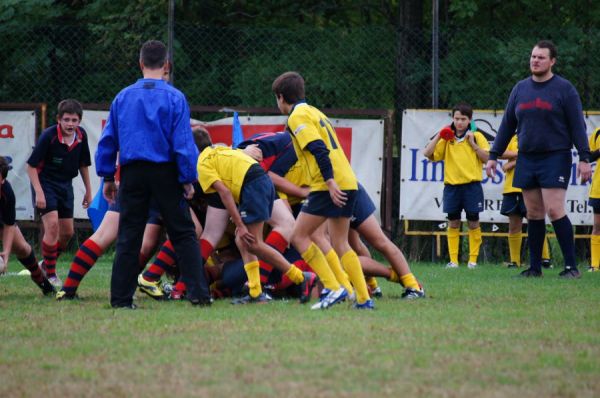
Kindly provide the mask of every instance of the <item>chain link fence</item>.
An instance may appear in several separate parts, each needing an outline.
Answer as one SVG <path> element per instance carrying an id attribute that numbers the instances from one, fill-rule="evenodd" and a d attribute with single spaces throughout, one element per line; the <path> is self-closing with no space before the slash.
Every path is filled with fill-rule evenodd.
<path id="1" fill-rule="evenodd" d="M 312 28 L 293 29 L 245 27 L 231 28 L 176 24 L 174 48 L 174 84 L 186 94 L 191 104 L 248 107 L 276 107 L 270 87 L 273 79 L 285 70 L 298 70 L 306 79 L 308 100 L 320 108 L 395 109 L 397 133 L 402 109 L 432 107 L 432 52 L 430 31 L 410 31 L 388 27 Z M 137 61 L 140 42 L 135 40 L 107 40 L 101 31 L 83 26 L 61 25 L 1 33 L 3 55 L 0 59 L 0 102 L 48 102 L 48 120 L 52 120 L 57 102 L 68 97 L 87 103 L 109 103 L 119 90 L 140 77 Z M 600 109 L 600 75 L 595 70 L 600 60 L 600 30 L 577 28 L 548 31 L 541 30 L 517 31 L 508 27 L 500 32 L 466 26 L 456 30 L 447 30 L 442 25 L 440 29 L 439 66 L 439 107 L 448 108 L 458 101 L 468 101 L 477 109 L 503 109 L 512 85 L 528 75 L 528 55 L 534 43 L 541 38 L 553 39 L 560 49 L 555 71 L 572 81 L 580 92 L 585 109 Z M 412 237 L 403 241 L 411 257 L 426 257 L 433 252 L 432 243 L 421 238 Z M 395 167 L 394 183 L 395 201 L 393 208 L 398 209 L 399 175 Z M 152 36 L 166 41 L 167 31 L 160 31 Z M 505 250 L 504 246 L 487 250 L 493 252 Z M 398 145 L 401 137 L 396 133 Z"/>

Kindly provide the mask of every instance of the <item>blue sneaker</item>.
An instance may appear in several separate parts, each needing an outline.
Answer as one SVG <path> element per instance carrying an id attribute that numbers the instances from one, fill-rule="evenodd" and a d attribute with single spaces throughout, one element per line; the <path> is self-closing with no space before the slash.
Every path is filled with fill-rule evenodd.
<path id="1" fill-rule="evenodd" d="M 253 297 L 249 295 L 249 294 L 240 298 L 235 299 L 231 301 L 231 304 L 235 305 L 256 304 L 266 304 L 272 301 L 272 300 L 271 296 L 266 293 L 262 292 L 257 297 Z"/>
<path id="2" fill-rule="evenodd" d="M 367 301 L 361 304 L 357 303 L 356 302 L 353 306 L 354 309 L 367 310 L 374 310 L 375 308 L 374 303 L 372 299 L 368 299 Z"/>
<path id="3" fill-rule="evenodd" d="M 322 309 L 326 309 L 334 305 L 343 301 L 347 298 L 348 294 L 345 288 L 340 287 L 340 289 L 333 291 L 327 289 L 328 292 L 324 295 L 322 291 L 321 298 L 319 302 L 315 304 L 310 308 L 313 310 Z"/>
<path id="4" fill-rule="evenodd" d="M 401 298 L 401 299 L 406 300 L 412 300 L 424 298 L 426 297 L 425 294 L 424 289 L 419 290 L 411 288 L 406 288 L 404 292 L 402 293 Z"/>

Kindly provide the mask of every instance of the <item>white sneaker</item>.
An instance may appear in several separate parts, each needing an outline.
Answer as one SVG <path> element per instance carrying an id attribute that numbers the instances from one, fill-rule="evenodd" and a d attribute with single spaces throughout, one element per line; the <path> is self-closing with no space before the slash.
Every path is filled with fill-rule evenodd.
<path id="1" fill-rule="evenodd" d="M 448 269 L 453 268 L 457 268 L 459 267 L 458 264 L 457 264 L 453 262 L 450 262 L 444 267 Z"/>
<path id="2" fill-rule="evenodd" d="M 345 288 L 341 287 L 339 289 L 334 291 L 330 291 L 329 293 L 322 297 L 322 299 L 311 307 L 311 310 L 326 309 L 333 305 L 343 301 L 347 298 L 348 294 Z"/>
<path id="3" fill-rule="evenodd" d="M 62 282 L 60 278 L 56 275 L 52 276 L 47 278 L 50 284 L 57 290 L 61 289 L 62 287 Z"/>
<path id="4" fill-rule="evenodd" d="M 477 267 L 477 263 L 471 262 L 468 263 L 468 268 L 471 269 L 475 269 Z"/>

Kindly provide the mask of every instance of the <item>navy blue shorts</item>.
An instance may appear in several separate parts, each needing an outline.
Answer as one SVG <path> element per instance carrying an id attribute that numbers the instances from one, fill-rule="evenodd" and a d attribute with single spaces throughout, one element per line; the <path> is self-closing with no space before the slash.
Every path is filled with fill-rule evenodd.
<path id="1" fill-rule="evenodd" d="M 242 188 L 239 207 L 239 211 L 244 224 L 251 224 L 270 220 L 274 201 L 277 199 L 274 187 L 269 177 L 264 174 L 244 184 Z"/>
<path id="2" fill-rule="evenodd" d="M 545 188 L 558 188 L 567 189 L 570 180 L 572 164 L 572 156 L 570 151 L 560 151 L 562 152 L 538 153 L 519 153 L 516 165 L 513 186 L 524 189 Z"/>
<path id="3" fill-rule="evenodd" d="M 306 200 L 303 204 L 301 211 L 309 214 L 331 218 L 351 218 L 354 212 L 354 208 L 357 200 L 357 190 L 343 190 L 347 195 L 347 200 L 344 207 L 338 207 L 332 202 L 329 191 L 319 191 L 311 192 Z"/>
<path id="4" fill-rule="evenodd" d="M 351 218 L 350 225 L 351 229 L 356 229 L 369 217 L 374 213 L 376 209 L 375 205 L 368 194 L 365 188 L 359 183 L 358 188 L 357 197 L 355 205 L 353 214 Z"/>
<path id="5" fill-rule="evenodd" d="M 522 193 L 518 192 L 512 192 L 514 193 L 503 194 L 503 199 L 500 211 L 501 214 L 505 216 L 514 215 L 520 215 L 521 217 L 525 217 L 527 212 L 523 198 Z"/>
<path id="6" fill-rule="evenodd" d="M 480 182 L 472 182 L 472 183 L 456 185 L 445 185 L 443 193 L 443 212 L 450 214 L 461 213 L 463 209 L 467 213 L 479 213 L 483 211 L 483 200 L 484 202 L 483 190 Z"/>
<path id="7" fill-rule="evenodd" d="M 52 211 L 58 211 L 58 219 L 66 219 L 73 218 L 74 210 L 74 196 L 73 192 L 72 181 L 56 181 L 45 179 L 40 179 L 46 202 L 46 209 L 38 209 L 41 215 L 44 215 Z M 35 191 L 33 197 L 35 206 Z"/>

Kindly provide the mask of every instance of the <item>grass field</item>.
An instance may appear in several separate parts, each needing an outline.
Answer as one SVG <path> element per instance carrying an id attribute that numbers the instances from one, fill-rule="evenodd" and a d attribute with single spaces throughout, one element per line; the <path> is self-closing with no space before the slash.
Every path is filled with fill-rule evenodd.
<path id="1" fill-rule="evenodd" d="M 87 276 L 79 290 L 82 301 L 59 302 L 43 297 L 27 277 L 0 276 L 0 397 L 140 396 L 201 397 L 590 397 L 600 397 L 600 274 L 585 274 L 580 281 L 559 281 L 556 270 L 547 271 L 543 280 L 523 280 L 510 277 L 518 272 L 487 264 L 476 270 L 444 270 L 440 264 L 415 264 L 412 269 L 425 286 L 429 298 L 415 302 L 400 302 L 400 286 L 381 281 L 384 295 L 373 312 L 356 311 L 343 304 L 326 311 L 315 312 L 292 301 L 259 306 L 232 307 L 228 301 L 218 301 L 210 308 L 194 308 L 184 302 L 155 302 L 139 293 L 137 311 L 113 310 L 108 305 L 110 262 L 103 259 Z M 67 262 L 59 262 L 59 276 L 66 276 Z M 11 272 L 20 270 L 17 262 L 11 262 Z"/>

